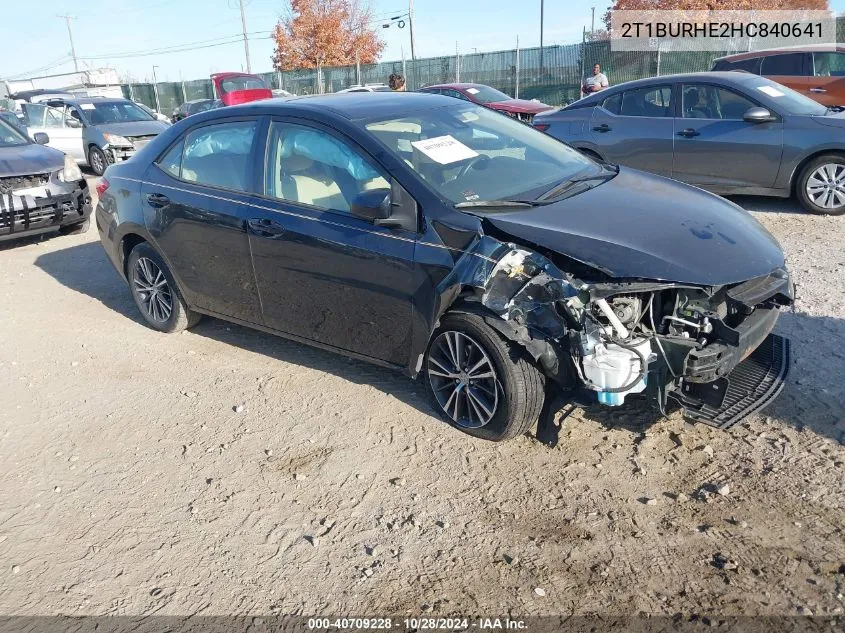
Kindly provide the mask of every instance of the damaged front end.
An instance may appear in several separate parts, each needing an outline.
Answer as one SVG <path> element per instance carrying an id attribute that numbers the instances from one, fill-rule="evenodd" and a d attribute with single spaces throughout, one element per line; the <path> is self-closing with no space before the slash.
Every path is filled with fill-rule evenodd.
<path id="1" fill-rule="evenodd" d="M 663 413 L 670 397 L 682 405 L 689 417 L 726 429 L 770 402 L 781 391 L 788 369 L 789 341 L 772 333 L 780 307 L 792 304 L 793 290 L 788 273 L 781 268 L 765 276 L 734 285 L 705 287 L 668 282 L 580 280 L 540 253 L 485 236 L 464 254 L 440 288 L 445 306 L 477 311 L 502 335 L 525 348 L 547 375 L 563 389 L 582 388 L 595 392 L 598 402 L 611 406 L 622 405 L 629 394 L 645 393 Z"/>

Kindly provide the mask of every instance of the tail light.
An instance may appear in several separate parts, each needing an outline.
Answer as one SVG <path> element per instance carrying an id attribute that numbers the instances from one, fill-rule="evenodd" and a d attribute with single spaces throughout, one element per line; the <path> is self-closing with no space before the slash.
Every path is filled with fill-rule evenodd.
<path id="1" fill-rule="evenodd" d="M 542 132 L 546 132 L 550 126 L 550 124 L 540 123 L 535 123 L 534 126 L 536 129 Z"/>
<path id="2" fill-rule="evenodd" d="M 101 178 L 97 183 L 96 190 L 98 198 L 101 198 L 107 189 L 109 188 L 110 184 L 106 178 Z"/>

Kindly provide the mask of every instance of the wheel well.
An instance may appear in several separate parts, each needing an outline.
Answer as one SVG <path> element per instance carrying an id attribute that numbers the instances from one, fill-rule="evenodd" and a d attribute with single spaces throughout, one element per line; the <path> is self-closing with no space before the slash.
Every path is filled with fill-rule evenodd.
<path id="1" fill-rule="evenodd" d="M 123 237 L 121 244 L 121 261 L 125 278 L 128 278 L 128 272 L 126 268 L 128 257 L 131 252 L 137 245 L 146 241 L 143 237 L 137 234 L 131 233 Z"/>
<path id="2" fill-rule="evenodd" d="M 792 195 L 796 195 L 797 191 L 796 187 L 799 176 L 808 163 L 822 155 L 836 155 L 845 158 L 845 152 L 834 149 L 828 150 L 821 150 L 804 158 L 796 167 L 791 176 L 790 187 L 790 191 Z"/>

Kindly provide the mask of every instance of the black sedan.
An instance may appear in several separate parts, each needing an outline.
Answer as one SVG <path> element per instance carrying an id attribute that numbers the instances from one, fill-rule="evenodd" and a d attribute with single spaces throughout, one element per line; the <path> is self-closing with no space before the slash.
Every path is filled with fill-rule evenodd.
<path id="1" fill-rule="evenodd" d="M 199 99 L 197 100 L 187 101 L 178 106 L 173 112 L 171 116 L 171 121 L 175 123 L 189 116 L 215 108 L 215 99 Z"/>
<path id="2" fill-rule="evenodd" d="M 642 169 L 680 180 L 720 194 L 743 194 L 785 197 L 795 194 L 807 211 L 838 216 L 845 213 L 845 115 L 837 108 L 825 107 L 784 86 L 753 74 L 736 72 L 711 72 L 657 77 L 625 83 L 591 95 L 556 112 L 537 115 L 534 125 L 598 159 Z"/>
<path id="3" fill-rule="evenodd" d="M 590 390 L 604 405 L 621 405 L 629 394 L 644 393 L 663 409 L 670 394 L 693 416 L 727 428 L 777 395 L 787 370 L 788 341 L 770 334 L 781 306 L 792 302 L 792 287 L 778 242 L 744 210 L 716 196 L 657 176 L 598 163 L 535 129 L 474 104 L 440 96 L 409 93 L 372 93 L 264 101 L 197 114 L 165 131 L 128 162 L 108 168 L 95 217 L 101 240 L 147 323 L 156 330 L 173 333 L 196 324 L 204 313 L 424 377 L 434 407 L 448 422 L 478 437 L 500 440 L 526 432 L 539 417 L 546 393 L 564 394 L 575 388 Z"/>
<path id="4" fill-rule="evenodd" d="M 0 241 L 57 227 L 62 234 L 82 233 L 88 230 L 91 211 L 91 199 L 85 179 L 75 161 L 58 150 L 43 145 L 50 141 L 45 133 L 36 133 L 33 140 L 21 129 L 0 118 Z"/>

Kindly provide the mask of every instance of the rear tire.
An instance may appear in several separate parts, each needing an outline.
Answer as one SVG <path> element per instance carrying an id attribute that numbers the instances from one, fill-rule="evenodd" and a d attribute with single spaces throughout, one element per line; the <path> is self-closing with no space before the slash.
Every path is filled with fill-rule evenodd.
<path id="1" fill-rule="evenodd" d="M 102 176 L 109 164 L 105 153 L 98 146 L 93 146 L 89 148 L 88 161 L 90 167 L 96 176 Z"/>
<path id="2" fill-rule="evenodd" d="M 86 233 L 90 227 L 90 219 L 87 218 L 81 222 L 61 226 L 58 232 L 62 235 L 74 235 Z"/>
<path id="3" fill-rule="evenodd" d="M 161 256 L 147 242 L 141 242 L 132 249 L 127 260 L 127 278 L 133 298 L 146 323 L 155 330 L 167 333 L 175 333 L 194 326 L 199 322 L 201 315 L 189 309 L 178 289 L 172 274 Z"/>
<path id="4" fill-rule="evenodd" d="M 477 314 L 456 312 L 445 315 L 433 335 L 424 362 L 425 374 L 424 378 L 432 405 L 437 413 L 449 424 L 472 436 L 493 441 L 502 441 L 527 433 L 536 422 L 540 414 L 545 397 L 544 376 L 518 345 L 505 340 Z"/>
<path id="5" fill-rule="evenodd" d="M 839 216 L 845 214 L 845 156 L 834 154 L 828 154 L 819 156 L 812 160 L 802 169 L 796 182 L 796 194 L 803 207 L 811 213 L 824 215 Z"/>

